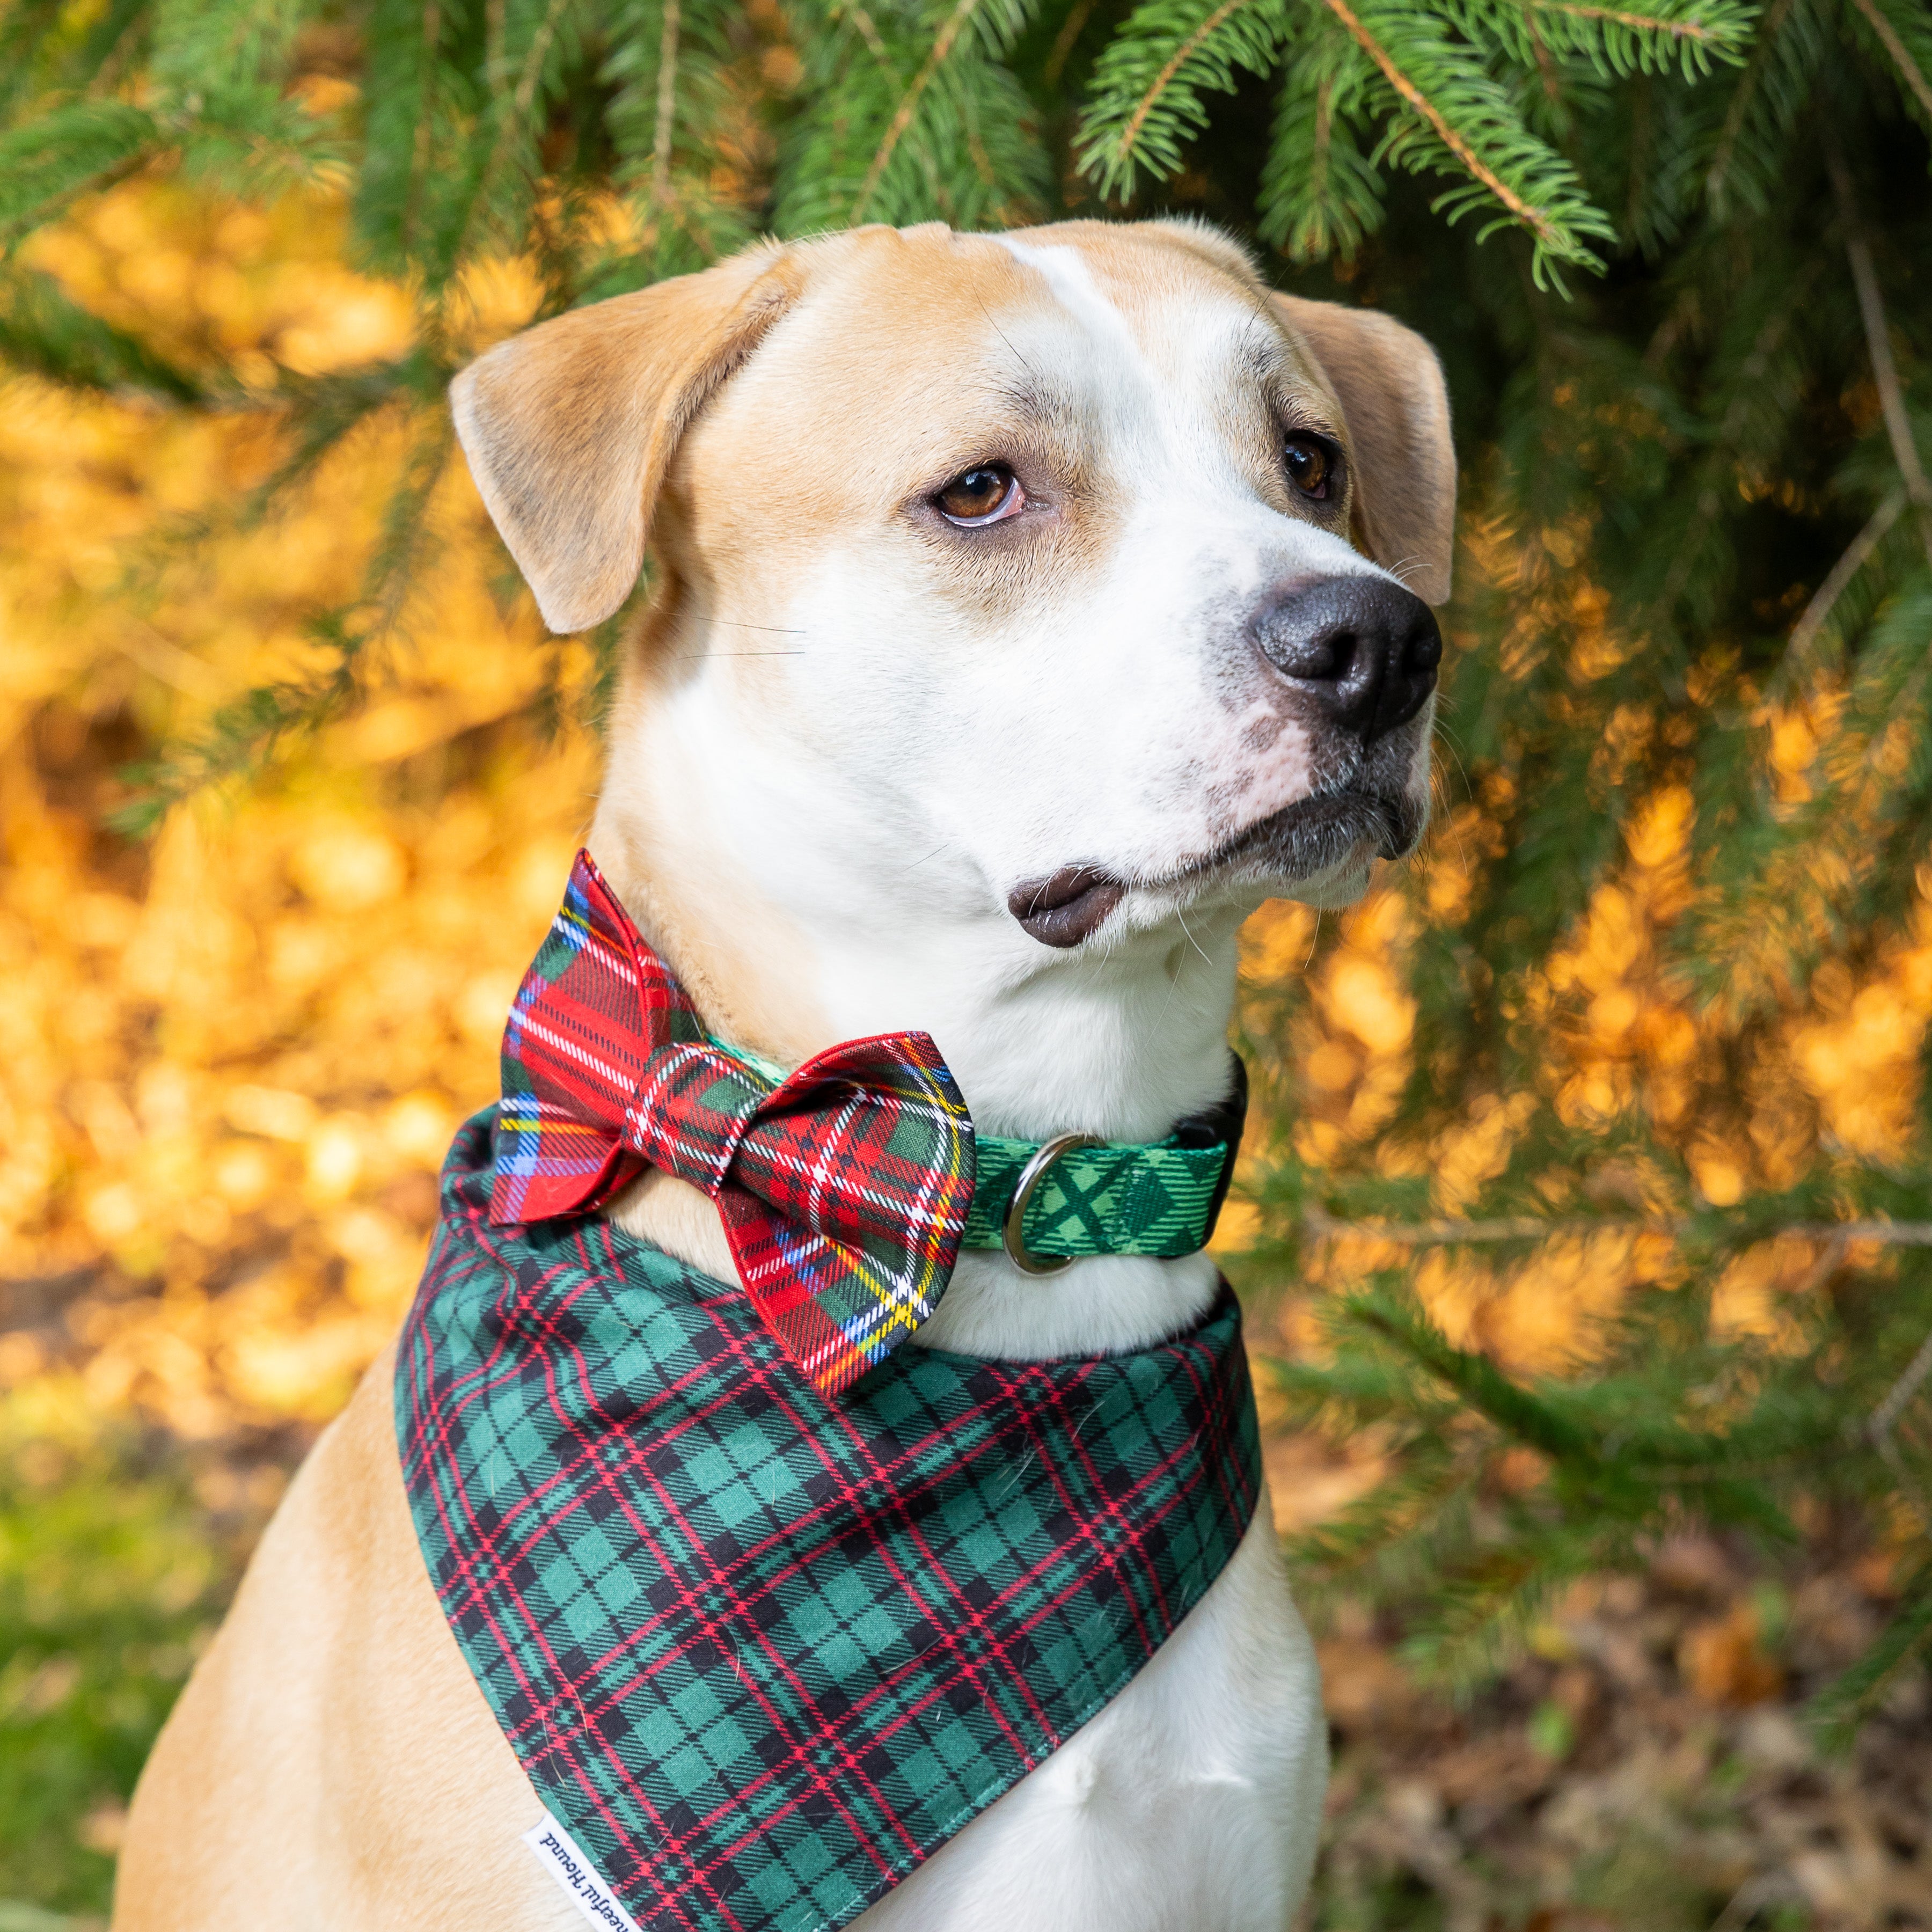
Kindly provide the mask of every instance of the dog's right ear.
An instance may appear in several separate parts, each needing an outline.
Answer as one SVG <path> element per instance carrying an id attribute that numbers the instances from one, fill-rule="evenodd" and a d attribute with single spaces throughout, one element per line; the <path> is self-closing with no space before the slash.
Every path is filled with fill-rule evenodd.
<path id="1" fill-rule="evenodd" d="M 1356 468 L 1354 537 L 1360 548 L 1430 604 L 1444 604 L 1450 592 L 1457 477 L 1446 386 L 1436 352 L 1421 336 L 1384 314 L 1271 292 L 1276 315 L 1312 356 L 1342 407 Z"/>
<path id="2" fill-rule="evenodd" d="M 640 574 L 652 508 L 680 438 L 709 396 L 733 373 L 796 297 L 800 280 L 795 255 L 768 248 L 751 251 L 706 270 L 562 314 L 493 348 L 457 376 L 450 392 L 456 430 L 484 503 L 553 632 L 578 632 L 600 622 L 621 605 Z"/>

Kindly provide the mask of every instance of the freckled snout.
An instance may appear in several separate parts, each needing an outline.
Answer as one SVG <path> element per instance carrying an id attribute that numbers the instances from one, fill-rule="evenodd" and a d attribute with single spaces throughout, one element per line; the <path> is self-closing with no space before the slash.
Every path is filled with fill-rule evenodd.
<path id="1" fill-rule="evenodd" d="M 1262 655 L 1280 674 L 1307 694 L 1338 728 L 1367 745 L 1409 720 L 1420 710 L 1436 685 L 1442 645 L 1436 619 L 1421 598 L 1390 580 L 1364 574 L 1300 581 L 1276 592 L 1252 620 L 1252 631 Z"/>

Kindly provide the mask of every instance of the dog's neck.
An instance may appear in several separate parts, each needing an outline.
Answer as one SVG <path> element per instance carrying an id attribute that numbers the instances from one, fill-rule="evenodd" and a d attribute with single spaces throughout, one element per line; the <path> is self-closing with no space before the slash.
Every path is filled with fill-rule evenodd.
<path id="1" fill-rule="evenodd" d="M 906 1029 L 930 1032 L 959 1084 L 980 1132 L 1036 1139 L 1074 1130 L 1123 1141 L 1151 1141 L 1226 1095 L 1239 910 L 1230 908 L 1104 946 L 1057 952 L 1028 938 L 1003 909 L 1004 886 L 977 878 L 946 845 L 944 829 L 858 797 L 790 747 L 750 743 L 698 681 L 673 696 L 641 685 L 626 691 L 613 716 L 610 769 L 590 842 L 593 855 L 647 938 L 680 979 L 714 1036 L 789 1066 L 842 1040 Z M 1216 1271 L 1207 1258 L 1095 1257 L 1048 1278 L 1024 1276 L 999 1252 L 966 1251 L 921 1342 L 972 1354 L 1022 1359 L 1130 1349 L 1180 1330 L 1212 1300 Z M 734 1270 L 715 1210 L 694 1188 L 653 1173 L 612 1208 L 620 1224 L 709 1273 L 729 1279 Z"/>

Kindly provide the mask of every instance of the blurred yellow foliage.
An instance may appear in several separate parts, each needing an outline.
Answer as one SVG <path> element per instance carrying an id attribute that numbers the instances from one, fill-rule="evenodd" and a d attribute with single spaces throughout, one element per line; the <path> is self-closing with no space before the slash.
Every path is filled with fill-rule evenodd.
<path id="1" fill-rule="evenodd" d="M 224 698 L 306 664 L 302 611 L 352 598 L 376 527 L 393 432 L 372 424 L 327 461 L 302 507 L 262 526 L 217 534 L 193 566 L 172 561 L 112 602 L 175 520 L 225 514 L 278 458 L 272 439 L 249 416 L 184 418 L 13 380 L 0 424 L 5 520 L 0 592 L 10 647 L 1 657 L 0 975 L 0 1271 L 18 1283 L 88 1279 L 65 1324 L 84 1349 L 85 1394 L 98 1404 L 138 1403 L 189 1435 L 249 1420 L 326 1418 L 395 1325 L 420 1267 L 440 1157 L 458 1119 L 494 1092 L 496 1043 L 511 992 L 550 917 L 596 784 L 594 752 L 580 740 L 547 747 L 520 722 L 544 675 L 534 620 L 504 617 L 484 588 L 501 566 L 465 477 L 437 508 L 445 552 L 382 698 L 306 746 L 271 784 L 176 812 L 145 851 L 104 836 L 98 821 L 124 738 L 195 728 Z M 340 266 L 340 212 L 307 200 L 272 212 L 209 208 L 171 186 L 119 190 L 41 244 L 40 260 L 100 312 L 139 324 L 186 357 L 212 344 L 311 371 L 340 369 L 407 346 L 410 303 Z M 16 1382 L 43 1365 L 32 1334 L 0 1361 Z"/>
<path id="2" fill-rule="evenodd" d="M 268 420 L 90 398 L 16 376 L 0 416 L 0 1273 L 20 1284 L 81 1284 L 62 1317 L 85 1401 L 142 1406 L 184 1432 L 328 1414 L 398 1321 L 434 1214 L 433 1175 L 455 1122 L 494 1093 L 496 1042 L 510 994 L 548 922 L 596 786 L 596 752 L 583 736 L 546 743 L 527 722 L 547 676 L 586 676 L 584 650 L 544 640 L 526 602 L 503 610 L 489 594 L 502 562 L 460 465 L 434 506 L 438 559 L 419 584 L 374 699 L 296 749 L 269 782 L 176 812 L 147 848 L 104 834 L 99 817 L 130 747 L 195 729 L 238 692 L 316 666 L 304 614 L 355 596 L 402 440 L 400 424 L 373 418 L 326 457 L 298 506 L 266 520 L 236 514 L 286 455 Z M 1250 922 L 1243 958 L 1251 988 L 1308 982 L 1283 1046 L 1297 1097 L 1291 1114 L 1251 1133 L 1244 1179 L 1268 1158 L 1270 1124 L 1317 1170 L 1370 1150 L 1383 1173 L 1424 1177 L 1435 1213 L 1461 1214 L 1504 1166 L 1541 1100 L 1571 1124 L 1609 1126 L 1635 1108 L 1682 1148 L 1704 1198 L 1720 1205 L 1799 1172 L 1823 1135 L 1870 1159 L 1899 1152 L 1912 1129 L 1918 1052 L 1932 1010 L 1932 911 L 1859 976 L 1828 968 L 1739 1082 L 1724 1073 L 1718 1036 L 1663 968 L 1659 938 L 1693 903 L 1691 793 L 1666 783 L 1627 812 L 1626 850 L 1563 944 L 1508 998 L 1552 1042 L 1534 1088 L 1480 1096 L 1425 1131 L 1392 1124 L 1419 1049 L 1410 972 L 1418 937 L 1465 919 L 1514 782 L 1494 772 L 1444 817 L 1418 862 L 1339 918 L 1276 903 Z M 342 372 L 410 346 L 411 295 L 344 266 L 341 209 L 322 194 L 242 209 L 151 180 L 101 196 L 35 243 L 35 260 L 90 307 L 190 364 L 219 359 L 248 380 Z M 1448 1330 L 1523 1366 L 1562 1360 L 1635 1283 L 1675 1280 L 1671 1242 L 1639 1228 L 1556 1240 L 1507 1263 L 1448 1250 L 1426 1258 L 1418 1285 Z M 1474 566 L 1513 598 L 1504 668 L 1521 678 L 1566 634 L 1574 680 L 1600 678 L 1628 653 L 1606 600 L 1573 574 L 1589 532 L 1476 529 Z M 1802 1244 L 1742 1256 L 1718 1291 L 1720 1326 L 1774 1336 L 1813 1258 Z M 529 265 L 506 260 L 466 269 L 456 326 L 478 346 L 523 324 L 538 296 Z M 1798 798 L 1830 732 L 1829 698 L 1767 717 L 1773 781 Z M 1630 705 L 1612 715 L 1592 783 L 1616 790 L 1668 722 Z M 1358 1232 L 1319 1248 L 1310 1292 L 1410 1254 Z M 27 1324 L 0 1346 L 0 1379 L 43 1382 L 63 1331 Z M 1648 1217 L 1682 1210 L 1653 1177 L 1610 1171 L 1590 1181 Z M 1238 1250 L 1262 1232 L 1252 1202 L 1237 1194 L 1216 1245 Z M 212 532 L 192 554 L 160 542 L 187 522 Z M 1554 1175 L 1548 1205 L 1559 1213 L 1584 1178 Z"/>

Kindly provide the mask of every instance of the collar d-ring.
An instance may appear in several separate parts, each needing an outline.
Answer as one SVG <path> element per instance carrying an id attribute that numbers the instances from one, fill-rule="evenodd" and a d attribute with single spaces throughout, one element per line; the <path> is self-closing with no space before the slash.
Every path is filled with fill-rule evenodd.
<path id="1" fill-rule="evenodd" d="M 1002 1243 L 1005 1252 L 1015 1267 L 1029 1276 L 1056 1275 L 1072 1264 L 1073 1257 L 1046 1258 L 1035 1256 L 1026 1246 L 1023 1233 L 1023 1221 L 1036 1188 L 1054 1163 L 1066 1154 L 1079 1148 L 1106 1144 L 1100 1136 L 1068 1132 L 1043 1142 L 1022 1169 L 1002 1225 Z"/>

